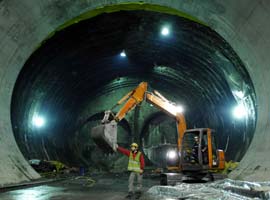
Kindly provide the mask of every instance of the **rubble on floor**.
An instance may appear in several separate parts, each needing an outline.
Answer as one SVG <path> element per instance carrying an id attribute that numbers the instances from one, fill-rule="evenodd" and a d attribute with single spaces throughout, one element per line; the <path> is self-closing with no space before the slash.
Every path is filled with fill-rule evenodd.
<path id="1" fill-rule="evenodd" d="M 178 200 L 182 199 L 189 200 L 193 200 L 197 199 L 204 200 L 236 200 L 265 199 L 270 199 L 270 182 L 252 182 L 240 181 L 225 179 L 225 180 L 209 183 L 198 183 L 194 184 L 182 183 L 178 185 L 174 186 L 154 186 L 148 190 L 146 196 L 145 194 L 144 200 Z"/>

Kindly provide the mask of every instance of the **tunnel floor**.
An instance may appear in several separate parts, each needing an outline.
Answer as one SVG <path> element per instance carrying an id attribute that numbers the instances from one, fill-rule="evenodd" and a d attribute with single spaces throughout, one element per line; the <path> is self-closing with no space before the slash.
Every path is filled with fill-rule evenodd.
<path id="1" fill-rule="evenodd" d="M 81 177 L 80 176 L 74 177 L 58 182 L 51 183 L 32 187 L 28 187 L 20 188 L 15 190 L 5 191 L 0 193 L 0 199 L 3 200 L 78 200 L 88 200 L 92 199 L 109 200 L 113 200 L 126 199 L 127 192 L 128 188 L 128 174 L 121 175 L 109 174 L 101 175 L 91 176 L 91 178 L 87 176 Z M 151 187 L 159 184 L 159 178 L 144 178 L 143 185 L 143 189 L 144 193 Z"/>
<path id="2" fill-rule="evenodd" d="M 61 181 L 30 187 L 19 188 L 12 190 L 0 191 L 0 199 L 3 200 L 93 200 L 117 200 L 126 199 L 128 184 L 128 173 L 122 174 L 102 174 L 91 176 L 75 176 Z M 270 182 L 249 182 L 226 179 L 219 181 L 207 183 L 182 183 L 175 186 L 159 186 L 159 177 L 146 175 L 143 180 L 143 194 L 139 200 L 161 200 L 198 199 L 205 200 L 214 199 L 235 200 L 270 199 Z M 136 199 L 134 197 L 130 199 Z"/>

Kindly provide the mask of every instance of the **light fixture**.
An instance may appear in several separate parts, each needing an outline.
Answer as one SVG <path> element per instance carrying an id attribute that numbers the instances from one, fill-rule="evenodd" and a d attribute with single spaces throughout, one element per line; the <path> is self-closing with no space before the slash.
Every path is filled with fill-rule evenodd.
<path id="1" fill-rule="evenodd" d="M 176 112 L 179 113 L 183 113 L 184 110 L 182 106 L 177 106 L 176 108 Z"/>
<path id="2" fill-rule="evenodd" d="M 161 34 L 164 36 L 168 36 L 170 32 L 169 28 L 167 27 L 163 27 L 161 30 Z"/>
<path id="3" fill-rule="evenodd" d="M 171 150 L 167 152 L 167 156 L 170 160 L 174 160 L 177 156 L 177 154 L 175 150 Z"/>
<path id="4" fill-rule="evenodd" d="M 238 119 L 242 119 L 242 118 L 246 117 L 247 113 L 247 111 L 244 105 L 242 104 L 237 105 L 233 110 L 233 113 L 234 117 Z"/>
<path id="5" fill-rule="evenodd" d="M 39 128 L 44 126 L 45 124 L 45 119 L 41 116 L 34 116 L 32 119 L 32 124 L 37 127 Z"/>
<path id="6" fill-rule="evenodd" d="M 122 57 L 126 57 L 126 54 L 124 50 L 120 53 L 121 58 Z"/>

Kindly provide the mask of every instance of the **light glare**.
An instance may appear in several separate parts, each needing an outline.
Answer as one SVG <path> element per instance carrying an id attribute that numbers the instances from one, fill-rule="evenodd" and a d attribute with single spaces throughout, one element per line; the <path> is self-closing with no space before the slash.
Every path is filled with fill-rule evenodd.
<path id="1" fill-rule="evenodd" d="M 125 51 L 122 51 L 120 54 L 121 57 L 126 57 L 126 55 Z"/>
<path id="2" fill-rule="evenodd" d="M 170 32 L 168 28 L 167 27 L 163 27 L 161 31 L 161 33 L 164 37 L 165 36 L 169 35 Z"/>
<path id="3" fill-rule="evenodd" d="M 234 94 L 241 99 L 245 98 L 244 97 L 244 93 L 241 91 L 234 91 Z"/>
<path id="4" fill-rule="evenodd" d="M 247 111 L 244 105 L 242 104 L 240 104 L 234 108 L 233 113 L 234 117 L 238 119 L 244 118 L 247 114 Z"/>
<path id="5" fill-rule="evenodd" d="M 37 127 L 41 127 L 44 126 L 45 122 L 45 119 L 43 117 L 39 116 L 34 116 L 36 117 L 33 117 L 32 121 L 33 125 Z"/>
<path id="6" fill-rule="evenodd" d="M 177 154 L 176 151 L 171 150 L 171 152 L 170 150 L 167 154 L 168 158 L 172 160 L 176 158 Z"/>
<path id="7" fill-rule="evenodd" d="M 176 109 L 177 113 L 183 113 L 184 110 L 182 106 L 177 106 Z"/>

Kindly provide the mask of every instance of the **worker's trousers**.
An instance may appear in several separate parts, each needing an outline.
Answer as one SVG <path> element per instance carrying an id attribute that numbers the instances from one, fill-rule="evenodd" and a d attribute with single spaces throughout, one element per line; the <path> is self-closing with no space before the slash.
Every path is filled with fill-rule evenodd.
<path id="1" fill-rule="evenodd" d="M 135 190 L 133 189 L 135 189 L 134 185 L 135 181 L 135 176 L 137 179 L 137 188 L 136 192 L 141 192 L 142 190 L 142 181 L 143 175 L 137 172 L 131 172 L 129 178 L 129 192 L 135 192 Z"/>

